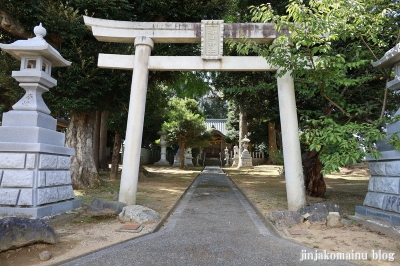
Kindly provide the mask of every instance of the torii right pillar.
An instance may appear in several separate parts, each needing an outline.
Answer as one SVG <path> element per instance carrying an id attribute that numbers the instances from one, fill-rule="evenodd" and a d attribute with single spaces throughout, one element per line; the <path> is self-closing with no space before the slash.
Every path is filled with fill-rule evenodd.
<path id="1" fill-rule="evenodd" d="M 285 172 L 286 187 L 288 206 L 289 211 L 296 211 L 306 205 L 304 178 L 302 166 L 300 144 L 295 95 L 293 78 L 291 76 L 291 72 L 286 72 L 282 77 L 277 78 L 279 104 L 280 116 L 281 120 L 282 138 Z M 279 68 L 278 73 L 281 71 Z"/>

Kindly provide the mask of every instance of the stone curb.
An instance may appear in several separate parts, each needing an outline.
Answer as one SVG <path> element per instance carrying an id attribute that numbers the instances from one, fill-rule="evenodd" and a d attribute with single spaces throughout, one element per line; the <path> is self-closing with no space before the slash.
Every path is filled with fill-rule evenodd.
<path id="1" fill-rule="evenodd" d="M 395 240 L 400 241 L 400 231 L 396 231 L 394 227 L 392 226 L 386 225 L 382 223 L 377 223 L 367 220 L 371 218 L 363 216 L 362 216 L 358 214 L 352 216 L 348 216 L 348 218 L 352 219 L 365 226 L 366 226 L 372 230 L 377 231 L 390 237 L 393 237 Z"/>

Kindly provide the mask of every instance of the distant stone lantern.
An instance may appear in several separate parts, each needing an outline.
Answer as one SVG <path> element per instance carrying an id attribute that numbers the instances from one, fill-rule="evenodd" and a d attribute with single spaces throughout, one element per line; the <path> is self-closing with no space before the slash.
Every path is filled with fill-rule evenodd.
<path id="1" fill-rule="evenodd" d="M 251 155 L 248 150 L 250 139 L 246 138 L 248 137 L 246 136 L 242 139 L 243 151 L 240 155 L 239 159 L 238 168 L 248 167 L 252 167 L 252 159 Z"/>
<path id="2" fill-rule="evenodd" d="M 229 166 L 229 151 L 227 147 L 223 150 L 225 151 L 225 159 L 226 161 L 225 166 Z"/>
<path id="3" fill-rule="evenodd" d="M 2 126 L 0 126 L 0 216 L 17 215 L 39 218 L 46 216 L 50 216 L 81 207 L 82 203 L 81 199 L 75 199 L 71 180 L 70 167 L 71 155 L 75 154 L 72 148 L 64 147 L 65 139 L 64 133 L 56 132 L 57 120 L 50 115 L 50 110 L 43 101 L 42 94 L 57 85 L 57 81 L 51 77 L 51 68 L 57 66 L 68 66 L 72 63 L 63 58 L 60 53 L 45 41 L 46 30 L 41 24 L 33 29 L 36 37 L 25 40 L 19 40 L 11 44 L 0 44 L 0 48 L 21 61 L 20 70 L 11 72 L 13 76 L 26 91 L 25 95 L 13 106 L 13 110 L 3 113 Z"/>
<path id="4" fill-rule="evenodd" d="M 163 132 L 158 132 L 158 133 L 160 136 L 160 141 L 161 153 L 161 157 L 159 161 L 154 163 L 156 165 L 163 165 L 167 166 L 170 165 L 170 164 L 166 158 L 167 152 L 166 153 L 167 143 L 165 139 L 165 133 Z"/>

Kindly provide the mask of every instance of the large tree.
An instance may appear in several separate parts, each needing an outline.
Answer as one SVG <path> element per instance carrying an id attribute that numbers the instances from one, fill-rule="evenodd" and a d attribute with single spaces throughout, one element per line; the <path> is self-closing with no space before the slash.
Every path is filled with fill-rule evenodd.
<path id="1" fill-rule="evenodd" d="M 193 99 L 188 99 L 174 98 L 170 101 L 168 110 L 166 114 L 167 118 L 162 126 L 162 130 L 165 134 L 167 142 L 171 145 L 176 144 L 179 146 L 180 152 L 180 168 L 184 168 L 184 156 L 186 147 L 195 148 L 201 148 L 209 145 L 209 141 L 212 135 L 207 130 L 205 124 L 205 116 L 199 108 L 199 104 Z"/>
<path id="2" fill-rule="evenodd" d="M 326 187 L 322 175 L 337 170 L 341 166 L 360 161 L 368 153 L 376 156 L 380 155 L 373 144 L 384 136 L 381 131 L 382 119 L 394 113 L 395 95 L 388 93 L 385 84 L 390 77 L 390 71 L 380 71 L 373 68 L 370 62 L 376 60 L 398 40 L 398 29 L 396 25 L 396 14 L 389 8 L 397 8 L 397 1 L 384 0 L 376 1 L 337 0 L 311 1 L 307 4 L 298 0 L 292 0 L 287 7 L 287 15 L 277 15 L 269 4 L 253 8 L 253 21 L 276 22 L 277 29 L 288 28 L 291 34 L 280 36 L 272 45 L 262 46 L 248 42 L 241 50 L 242 52 L 255 51 L 266 58 L 268 62 L 283 69 L 281 75 L 290 70 L 295 81 L 298 98 L 298 108 L 301 116 L 300 123 L 304 147 L 309 151 L 305 159 L 314 158 L 312 163 L 306 167 L 306 186 L 308 194 L 314 196 L 323 196 Z"/>
<path id="3" fill-rule="evenodd" d="M 71 171 L 74 188 L 82 188 L 97 184 L 97 170 L 93 153 L 93 131 L 95 112 L 113 109 L 115 98 L 128 98 L 130 86 L 126 86 L 126 79 L 130 82 L 131 77 L 120 72 L 97 68 L 97 57 L 99 52 L 132 54 L 134 49 L 132 44 L 115 44 L 98 42 L 92 35 L 91 31 L 84 25 L 82 15 L 115 20 L 138 21 L 173 21 L 198 22 L 202 19 L 220 19 L 230 9 L 234 1 L 224 0 L 195 2 L 191 1 L 147 1 L 113 0 L 108 1 L 86 0 L 35 0 L 31 1 L 13 0 L 0 0 L 1 33 L 1 42 L 9 43 L 17 39 L 32 37 L 32 28 L 42 22 L 47 31 L 46 40 L 56 48 L 64 57 L 72 62 L 71 67 L 60 69 L 53 69 L 53 75 L 58 81 L 59 85 L 43 96 L 48 104 L 54 115 L 62 114 L 71 120 L 67 132 L 67 145 L 72 146 L 76 149 L 76 155 L 72 158 Z M 160 45 L 154 47 L 153 54 L 161 55 L 194 54 L 199 54 L 200 48 L 195 45 Z M 180 73 L 151 73 L 149 83 L 167 83 L 176 78 Z M 1 99 L 0 105 L 2 109 L 10 108 L 11 98 Z M 11 87 L 1 83 L 0 91 L 7 90 L 3 95 L 11 95 Z M 161 127 L 152 126 L 150 132 L 157 132 Z M 2 76 L 11 74 L 2 71 Z M 1 57 L 7 56 L 1 53 Z M 149 86 L 150 89 L 157 86 Z"/>

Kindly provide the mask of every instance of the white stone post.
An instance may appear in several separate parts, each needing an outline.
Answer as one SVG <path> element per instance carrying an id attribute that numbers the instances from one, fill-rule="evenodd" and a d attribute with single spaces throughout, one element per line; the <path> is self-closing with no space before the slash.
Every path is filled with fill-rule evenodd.
<path id="1" fill-rule="evenodd" d="M 295 98 L 294 83 L 293 79 L 290 74 L 292 72 L 288 72 L 277 80 L 280 116 L 282 132 L 282 136 L 284 160 L 288 209 L 292 211 L 296 211 L 300 208 L 306 206 L 304 179 L 302 165 L 300 146 L 299 136 L 297 115 Z"/>
<path id="2" fill-rule="evenodd" d="M 154 46 L 152 39 L 147 37 L 137 37 L 134 44 L 135 48 L 134 66 L 132 81 L 129 107 L 124 154 L 119 197 L 119 202 L 122 202 L 128 205 L 136 205 L 136 198 L 138 178 L 140 162 L 140 158 L 144 119 L 146 98 L 148 79 L 148 63 L 151 51 Z"/>

